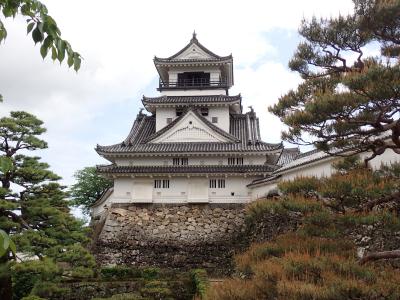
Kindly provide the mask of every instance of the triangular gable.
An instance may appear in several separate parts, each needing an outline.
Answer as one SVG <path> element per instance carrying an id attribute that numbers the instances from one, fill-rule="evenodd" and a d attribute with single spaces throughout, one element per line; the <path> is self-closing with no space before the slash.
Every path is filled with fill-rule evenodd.
<path id="1" fill-rule="evenodd" d="M 206 52 L 197 45 L 197 43 L 195 43 L 191 42 L 187 48 L 181 53 L 175 57 L 173 58 L 176 59 L 211 59 L 215 58 Z"/>
<path id="2" fill-rule="evenodd" d="M 189 142 L 232 142 L 232 140 L 226 135 L 230 134 L 222 134 L 210 126 L 200 117 L 194 112 L 194 111 L 190 110 L 167 130 L 160 135 L 156 136 L 152 139 L 146 142 L 153 143 L 166 143 Z"/>

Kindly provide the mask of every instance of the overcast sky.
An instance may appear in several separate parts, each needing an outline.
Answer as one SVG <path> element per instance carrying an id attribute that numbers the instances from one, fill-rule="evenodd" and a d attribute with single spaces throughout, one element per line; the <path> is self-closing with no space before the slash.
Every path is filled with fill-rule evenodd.
<path id="1" fill-rule="evenodd" d="M 44 138 L 49 142 L 49 149 L 40 153 L 44 160 L 51 164 L 53 170 L 63 177 L 65 185 L 73 182 L 73 172 L 84 167 L 106 162 L 93 151 L 96 144 L 106 145 L 121 142 L 126 136 L 141 106 L 141 95 L 157 96 L 158 77 L 152 61 L 154 56 L 168 57 L 187 45 L 195 29 L 199 41 L 209 49 L 219 55 L 233 54 L 234 59 L 235 85 L 230 91 L 231 95 L 242 93 L 244 108 L 253 105 L 260 119 L 261 133 L 265 142 L 279 142 L 282 126 L 277 118 L 268 113 L 267 107 L 277 102 L 280 95 L 297 86 L 300 80 L 298 75 L 288 70 L 287 64 L 300 39 L 297 29 L 303 17 L 308 18 L 312 16 L 327 17 L 350 12 L 353 6 L 350 0 L 323 1 L 319 0 L 243 1 L 113 1 L 43 0 L 60 27 L 62 34 L 84 58 L 80 72 L 76 73 L 65 65 L 54 63 L 48 58 L 43 61 L 39 53 L 39 46 L 35 47 L 31 38 L 26 36 L 26 23 L 23 19 L 7 20 L 8 37 L 0 47 L 0 92 L 4 97 L 4 103 L 0 104 L 0 116 L 6 115 L 11 110 L 23 110 L 33 113 L 43 120 L 48 130 Z"/>

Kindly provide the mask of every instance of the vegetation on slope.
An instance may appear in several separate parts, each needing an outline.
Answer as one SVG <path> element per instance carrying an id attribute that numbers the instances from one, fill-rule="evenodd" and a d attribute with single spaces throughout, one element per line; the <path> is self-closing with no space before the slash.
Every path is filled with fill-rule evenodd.
<path id="1" fill-rule="evenodd" d="M 374 299 L 400 299 L 400 293 L 400 273 L 395 264 L 368 262 L 368 254 L 361 253 L 369 249 L 373 251 L 388 250 L 399 247 L 399 240 L 393 238 L 400 229 L 400 220 L 398 214 L 398 206 L 396 202 L 381 204 L 375 200 L 397 191 L 399 187 L 399 165 L 395 165 L 375 171 L 359 167 L 354 160 L 337 165 L 338 171 L 333 177 L 319 179 L 313 178 L 302 178 L 280 184 L 280 190 L 284 192 L 280 198 L 259 200 L 248 207 L 247 218 L 253 223 L 262 220 L 265 214 L 279 214 L 283 218 L 290 218 L 295 214 L 301 214 L 301 224 L 295 231 L 282 234 L 270 241 L 252 244 L 246 252 L 236 256 L 237 276 L 211 288 L 207 291 L 206 299 Z M 357 239 L 359 235 L 370 242 L 364 247 L 359 247 Z M 388 240 L 374 240 L 376 236 L 384 236 Z M 360 255 L 364 255 L 364 259 L 360 260 Z"/>

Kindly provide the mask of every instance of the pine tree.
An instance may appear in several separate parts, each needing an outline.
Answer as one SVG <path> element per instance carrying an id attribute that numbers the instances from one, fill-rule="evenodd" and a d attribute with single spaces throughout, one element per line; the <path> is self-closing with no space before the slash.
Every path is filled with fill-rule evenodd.
<path id="1" fill-rule="evenodd" d="M 24 112 L 11 112 L 10 117 L 4 117 L 0 119 L 0 160 L 2 168 L 0 170 L 1 193 L 0 198 L 0 228 L 9 234 L 17 246 L 17 252 L 41 260 L 43 264 L 51 265 L 47 269 L 57 270 L 53 277 L 54 281 L 61 276 L 68 277 L 84 277 L 91 276 L 94 259 L 84 247 L 89 241 L 82 222 L 74 218 L 70 213 L 66 193 L 61 185 L 57 181 L 61 178 L 49 170 L 49 165 L 43 162 L 36 156 L 27 156 L 27 152 L 47 148 L 47 143 L 38 137 L 46 131 L 41 121 L 31 114 Z M 7 256 L 3 256 L 3 262 L 8 263 L 12 259 L 12 255 L 9 251 Z M 38 280 L 32 282 L 32 288 L 41 281 L 37 278 Z M 0 289 L 5 293 L 5 285 L 2 284 Z M 24 263 L 29 265 L 34 261 Z"/>
<path id="2" fill-rule="evenodd" d="M 298 144 L 312 144 L 321 150 L 336 155 L 343 150 L 352 150 L 359 153 L 369 151 L 373 154 L 366 158 L 366 162 L 389 149 L 400 154 L 400 62 L 400 1 L 368 0 L 355 0 L 355 14 L 335 18 L 318 20 L 314 18 L 310 21 L 303 21 L 299 31 L 305 41 L 300 43 L 294 56 L 288 66 L 300 74 L 304 80 L 296 90 L 292 90 L 280 98 L 278 103 L 269 109 L 289 127 L 282 135 L 285 140 Z M 379 45 L 382 53 L 377 57 L 368 57 L 364 54 L 374 45 Z"/>

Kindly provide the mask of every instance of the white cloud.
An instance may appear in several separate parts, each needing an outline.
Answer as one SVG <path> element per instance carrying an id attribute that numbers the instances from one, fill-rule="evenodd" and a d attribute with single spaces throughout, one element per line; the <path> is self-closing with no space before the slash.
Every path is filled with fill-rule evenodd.
<path id="1" fill-rule="evenodd" d="M 237 83 L 233 91 L 241 92 L 243 96 L 243 106 L 246 111 L 251 104 L 255 110 L 260 119 L 260 128 L 263 139 L 268 142 L 280 142 L 280 134 L 283 128 L 283 125 L 278 118 L 268 112 L 268 107 L 274 104 L 278 101 L 279 97 L 286 93 L 289 89 L 296 88 L 301 80 L 298 75 L 290 71 L 280 63 L 271 61 L 267 61 L 255 69 L 248 67 L 236 71 L 235 80 Z"/>

